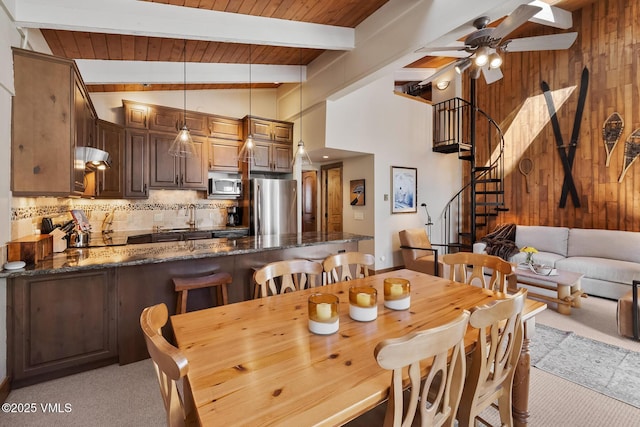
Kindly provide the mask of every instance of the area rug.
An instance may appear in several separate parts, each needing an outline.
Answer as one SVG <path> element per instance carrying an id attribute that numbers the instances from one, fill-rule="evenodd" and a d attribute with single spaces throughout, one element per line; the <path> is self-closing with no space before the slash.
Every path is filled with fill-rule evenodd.
<path id="1" fill-rule="evenodd" d="M 640 353 L 597 341 L 577 335 L 572 332 L 563 331 L 543 325 L 536 324 L 536 332 L 531 345 L 531 364 L 537 368 L 631 405 L 640 408 Z"/>

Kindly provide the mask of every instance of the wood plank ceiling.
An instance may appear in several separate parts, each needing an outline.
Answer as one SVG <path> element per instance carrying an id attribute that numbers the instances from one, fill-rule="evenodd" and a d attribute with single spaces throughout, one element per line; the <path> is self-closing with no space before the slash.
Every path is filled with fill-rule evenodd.
<path id="1" fill-rule="evenodd" d="M 145 0 L 145 1 L 226 12 L 305 22 L 354 28 L 389 0 L 325 0 L 315 2 L 304 0 Z M 180 39 L 71 31 L 50 29 L 43 29 L 42 33 L 53 54 L 72 59 L 88 59 L 183 62 L 184 41 Z M 303 49 L 287 47 L 263 45 L 254 45 L 194 40 L 186 40 L 186 60 L 190 62 L 244 64 L 257 64 L 282 65 L 307 65 L 325 51 L 318 49 Z M 141 85 L 88 85 L 91 92 L 149 90 L 168 90 L 183 89 L 182 85 L 155 85 L 151 88 Z M 188 89 L 211 89 L 246 88 L 249 84 L 199 84 L 188 85 Z M 252 84 L 252 88 L 269 87 L 276 87 L 277 84 L 264 84 Z"/>
<path id="2" fill-rule="evenodd" d="M 181 39 L 89 32 L 72 31 L 53 29 L 41 29 L 42 33 L 54 55 L 74 59 L 83 59 L 180 62 L 184 61 L 183 48 L 186 48 L 186 61 L 191 62 L 239 64 L 307 65 L 322 54 L 325 50 L 254 44 L 247 44 L 194 40 L 185 41 Z M 157 3 L 179 6 L 312 23 L 354 28 L 389 0 L 326 0 L 320 1 L 296 0 L 142 0 Z M 119 85 L 89 85 L 89 90 L 94 92 L 113 91 L 165 90 L 183 89 L 183 85 L 167 84 L 154 84 L 152 88 L 141 85 L 125 84 Z M 427 56 L 407 66 L 413 68 L 438 68 L 450 62 L 450 58 Z M 595 0 L 543 0 L 546 2 L 570 11 L 578 9 Z M 249 84 L 189 84 L 188 89 L 211 89 L 246 88 Z M 276 87 L 277 84 L 265 83 L 255 84 L 251 87 Z"/>

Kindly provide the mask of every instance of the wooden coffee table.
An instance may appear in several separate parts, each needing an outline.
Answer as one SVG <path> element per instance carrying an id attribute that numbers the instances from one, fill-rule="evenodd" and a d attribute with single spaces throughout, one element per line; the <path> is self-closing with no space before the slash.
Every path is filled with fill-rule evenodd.
<path id="1" fill-rule="evenodd" d="M 537 298 L 556 303 L 558 308 L 558 312 L 570 316 L 572 307 L 581 308 L 581 300 L 582 295 L 586 296 L 581 289 L 581 280 L 583 274 L 573 272 L 554 269 L 556 274 L 547 276 L 535 273 L 529 269 L 525 269 L 515 266 L 514 270 L 514 274 L 508 276 L 508 287 L 510 292 L 516 292 L 518 289 L 518 283 L 539 288 L 557 292 L 556 298 L 545 295 L 532 292 L 527 292 L 529 297 Z"/>

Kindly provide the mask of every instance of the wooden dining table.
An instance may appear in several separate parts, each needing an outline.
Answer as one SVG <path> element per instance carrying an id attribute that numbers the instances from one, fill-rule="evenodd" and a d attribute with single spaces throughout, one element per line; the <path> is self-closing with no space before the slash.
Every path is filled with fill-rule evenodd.
<path id="1" fill-rule="evenodd" d="M 200 423 L 204 426 L 276 425 L 315 426 L 341 425 L 374 407 L 387 397 L 392 374 L 378 366 L 373 354 L 375 346 L 382 340 L 441 325 L 457 317 L 461 311 L 499 299 L 504 299 L 507 295 L 405 269 L 344 282 L 172 316 L 171 323 L 178 346 L 187 358 L 189 366 L 188 379 Z M 524 310 L 525 339 L 514 383 L 514 418 L 516 425 L 526 425 L 528 416 L 529 361 L 529 343 L 535 329 L 535 315 L 546 308 L 545 303 L 527 299 Z M 331 335 L 315 335 L 308 330 L 308 296 L 317 292 L 334 294 L 339 297 L 339 331 Z M 350 286 L 374 286 L 378 294 L 378 316 L 374 321 L 358 322 L 349 318 L 348 291 Z M 383 280 L 391 277 L 405 278 L 411 282 L 411 304 L 408 310 L 396 311 L 384 307 Z M 470 327 L 465 337 L 466 352 L 473 348 L 477 333 Z"/>

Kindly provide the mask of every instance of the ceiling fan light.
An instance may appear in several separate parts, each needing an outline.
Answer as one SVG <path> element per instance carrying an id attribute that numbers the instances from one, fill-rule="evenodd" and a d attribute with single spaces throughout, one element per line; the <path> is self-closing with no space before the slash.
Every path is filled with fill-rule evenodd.
<path id="1" fill-rule="evenodd" d="M 488 47 L 484 46 L 481 47 L 476 50 L 475 64 L 479 67 L 482 67 L 488 63 L 489 61 L 489 51 Z"/>
<path id="2" fill-rule="evenodd" d="M 467 58 L 466 59 L 459 61 L 455 66 L 455 71 L 459 74 L 461 74 L 472 65 L 471 59 Z"/>
<path id="3" fill-rule="evenodd" d="M 493 69 L 498 68 L 502 65 L 502 58 L 496 51 L 489 56 L 489 67 Z"/>

